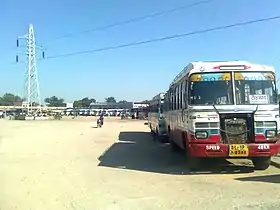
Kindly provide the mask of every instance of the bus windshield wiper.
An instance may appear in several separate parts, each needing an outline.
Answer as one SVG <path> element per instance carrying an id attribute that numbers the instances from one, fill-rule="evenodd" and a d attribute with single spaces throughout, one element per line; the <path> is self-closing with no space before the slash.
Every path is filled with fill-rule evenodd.
<path id="1" fill-rule="evenodd" d="M 257 104 L 255 111 L 254 109 L 253 114 L 255 114 L 258 110 L 258 106 Z"/>
<path id="2" fill-rule="evenodd" d="M 220 114 L 214 103 L 212 105 L 214 109 L 218 115 Z"/>

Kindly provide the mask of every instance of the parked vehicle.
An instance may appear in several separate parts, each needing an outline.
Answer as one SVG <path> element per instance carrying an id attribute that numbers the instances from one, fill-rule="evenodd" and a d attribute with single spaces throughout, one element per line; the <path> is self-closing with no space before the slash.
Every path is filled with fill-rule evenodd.
<path id="1" fill-rule="evenodd" d="M 148 125 L 151 131 L 156 137 L 162 139 L 160 140 L 166 141 L 167 137 L 165 117 L 163 113 L 164 107 L 164 98 L 165 94 L 164 93 L 160 93 L 153 97 L 153 98 L 150 102 L 149 106 L 148 119 Z"/>
<path id="2" fill-rule="evenodd" d="M 277 154 L 280 150 L 279 135 L 279 107 L 277 101 L 277 94 L 275 69 L 269 66 L 254 64 L 243 61 L 227 61 L 223 62 L 194 62 L 189 64 L 173 81 L 170 86 L 165 98 L 165 103 L 167 109 L 165 113 L 167 130 L 170 142 L 174 150 L 183 149 L 188 154 L 191 166 L 198 167 L 202 158 L 220 157 L 227 158 L 246 158 L 251 159 L 256 169 L 263 170 L 268 168 L 271 161 L 271 157 Z"/>

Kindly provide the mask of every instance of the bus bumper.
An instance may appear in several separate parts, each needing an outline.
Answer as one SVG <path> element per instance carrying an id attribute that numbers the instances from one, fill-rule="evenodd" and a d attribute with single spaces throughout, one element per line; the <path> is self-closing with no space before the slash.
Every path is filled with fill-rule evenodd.
<path id="1" fill-rule="evenodd" d="M 265 156 L 267 157 L 277 155 L 280 151 L 280 142 L 275 142 L 277 143 L 266 143 L 268 144 L 260 143 L 255 143 L 239 145 L 243 147 L 241 148 L 232 148 L 236 146 L 232 145 L 226 144 L 205 144 L 193 143 L 188 146 L 188 152 L 187 150 L 188 155 L 192 156 L 193 157 L 216 157 L 235 158 L 239 158 L 260 157 Z"/>

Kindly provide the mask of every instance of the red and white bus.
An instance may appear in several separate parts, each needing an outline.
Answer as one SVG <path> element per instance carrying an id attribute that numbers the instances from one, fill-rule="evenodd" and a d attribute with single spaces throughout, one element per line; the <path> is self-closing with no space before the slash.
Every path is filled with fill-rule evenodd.
<path id="1" fill-rule="evenodd" d="M 169 140 L 173 149 L 184 149 L 190 158 L 190 163 L 197 167 L 202 158 L 218 157 L 231 158 L 246 158 L 251 159 L 256 169 L 264 170 L 269 167 L 272 156 L 280 152 L 279 133 L 279 107 L 277 101 L 277 95 L 275 69 L 273 67 L 251 63 L 243 61 L 227 61 L 219 62 L 194 62 L 187 65 L 179 75 L 173 80 L 165 97 L 165 112 L 167 131 L 169 136 Z"/>
<path id="2" fill-rule="evenodd" d="M 153 97 L 149 104 L 148 123 L 150 129 L 152 133 L 156 134 L 156 136 L 161 137 L 165 137 L 166 135 L 166 130 L 165 119 L 163 115 L 164 107 L 164 97 L 165 93 L 160 93 Z"/>

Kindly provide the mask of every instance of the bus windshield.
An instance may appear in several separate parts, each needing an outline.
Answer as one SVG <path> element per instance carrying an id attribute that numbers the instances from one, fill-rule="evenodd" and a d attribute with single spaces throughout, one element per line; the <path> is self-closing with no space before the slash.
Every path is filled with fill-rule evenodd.
<path id="1" fill-rule="evenodd" d="M 277 104 L 277 93 L 275 81 L 275 77 L 274 73 L 270 72 L 235 72 L 234 75 L 235 80 L 236 104 L 240 105 L 255 104 Z"/>
<path id="2" fill-rule="evenodd" d="M 229 105 L 234 103 L 233 97 L 232 80 L 232 75 L 228 72 L 218 73 L 196 73 L 191 75 L 189 81 L 189 104 L 192 105 Z"/>

